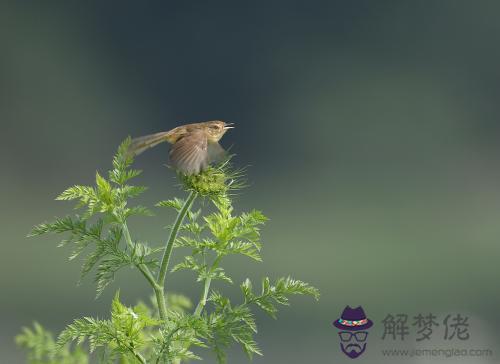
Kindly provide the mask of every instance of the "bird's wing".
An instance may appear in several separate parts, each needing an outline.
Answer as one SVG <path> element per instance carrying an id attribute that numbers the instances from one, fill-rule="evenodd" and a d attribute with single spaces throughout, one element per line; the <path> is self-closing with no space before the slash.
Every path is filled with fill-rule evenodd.
<path id="1" fill-rule="evenodd" d="M 208 159 L 209 163 L 216 162 L 220 162 L 224 160 L 227 156 L 227 153 L 221 145 L 217 142 L 208 142 Z"/>
<path id="2" fill-rule="evenodd" d="M 170 161 L 173 167 L 185 174 L 189 175 L 198 173 L 205 168 L 206 168 L 209 162 L 208 157 L 207 144 L 207 135 L 201 130 L 197 131 L 194 131 L 186 135 L 174 143 L 170 151 Z"/>
<path id="3" fill-rule="evenodd" d="M 142 153 L 146 150 L 155 146 L 163 142 L 167 141 L 172 131 L 166 131 L 140 137 L 133 139 L 129 148 L 128 152 L 135 156 Z"/>

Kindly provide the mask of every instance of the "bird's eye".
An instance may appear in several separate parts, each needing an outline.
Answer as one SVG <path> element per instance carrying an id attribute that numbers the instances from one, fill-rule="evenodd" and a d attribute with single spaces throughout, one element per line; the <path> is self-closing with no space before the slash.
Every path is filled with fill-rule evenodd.
<path id="1" fill-rule="evenodd" d="M 220 129 L 219 128 L 219 126 L 217 125 L 213 125 L 209 127 L 214 130 Z"/>

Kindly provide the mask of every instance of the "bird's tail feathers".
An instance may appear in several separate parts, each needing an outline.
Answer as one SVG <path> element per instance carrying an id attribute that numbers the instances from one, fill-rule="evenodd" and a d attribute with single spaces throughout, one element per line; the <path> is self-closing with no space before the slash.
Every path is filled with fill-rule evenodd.
<path id="1" fill-rule="evenodd" d="M 163 142 L 168 141 L 170 134 L 170 130 L 165 132 L 161 132 L 132 139 L 131 144 L 129 148 L 129 153 L 135 156 L 140 154 L 146 150 L 155 146 Z"/>

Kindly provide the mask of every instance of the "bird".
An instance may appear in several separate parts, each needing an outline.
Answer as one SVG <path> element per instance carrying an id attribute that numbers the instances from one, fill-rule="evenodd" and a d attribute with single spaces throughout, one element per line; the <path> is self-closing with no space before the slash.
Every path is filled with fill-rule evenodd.
<path id="1" fill-rule="evenodd" d="M 222 160 L 226 153 L 219 142 L 222 137 L 229 129 L 234 128 L 233 124 L 218 120 L 194 123 L 182 125 L 168 131 L 161 132 L 132 139 L 131 143 L 128 150 L 131 156 L 137 156 L 146 150 L 164 142 L 172 144 L 169 154 L 170 163 L 174 169 L 186 175 L 198 174 L 207 168 L 210 163 Z"/>

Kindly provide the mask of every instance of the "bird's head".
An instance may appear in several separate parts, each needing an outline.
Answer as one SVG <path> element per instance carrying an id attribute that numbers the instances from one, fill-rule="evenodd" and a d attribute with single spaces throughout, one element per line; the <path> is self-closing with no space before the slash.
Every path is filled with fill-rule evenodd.
<path id="1" fill-rule="evenodd" d="M 227 130 L 234 128 L 231 123 L 227 123 L 223 121 L 215 120 L 214 121 L 210 121 L 203 123 L 206 125 L 204 125 L 207 135 L 208 139 L 213 142 L 217 142 L 220 140 Z"/>

